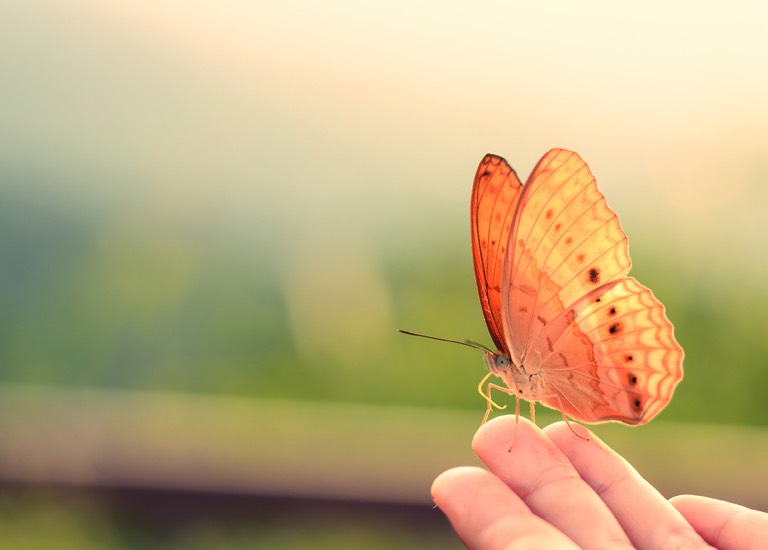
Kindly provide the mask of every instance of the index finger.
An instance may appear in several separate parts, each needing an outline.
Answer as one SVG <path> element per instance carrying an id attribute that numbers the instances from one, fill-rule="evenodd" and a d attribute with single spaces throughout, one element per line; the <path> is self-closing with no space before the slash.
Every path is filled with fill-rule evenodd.
<path id="1" fill-rule="evenodd" d="M 479 429 L 473 441 L 473 448 L 489 469 L 506 483 L 528 506 L 534 513 L 556 527 L 581 547 L 592 548 L 630 548 L 631 544 L 618 522 L 609 509 L 588 484 L 583 481 L 568 459 L 549 439 L 546 435 L 527 419 L 521 417 L 516 428 L 513 415 L 497 417 Z M 514 432 L 514 446 L 509 449 Z"/>

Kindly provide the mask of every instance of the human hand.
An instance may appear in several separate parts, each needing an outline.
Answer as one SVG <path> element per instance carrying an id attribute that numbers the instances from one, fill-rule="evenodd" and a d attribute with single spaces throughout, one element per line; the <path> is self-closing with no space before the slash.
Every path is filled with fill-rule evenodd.
<path id="1" fill-rule="evenodd" d="M 473 449 L 489 469 L 462 467 L 450 469 L 437 477 L 432 486 L 432 498 L 448 517 L 460 538 L 471 548 L 536 548 L 559 549 L 588 548 L 707 548 L 711 545 L 723 549 L 768 548 L 768 514 L 726 502 L 697 496 L 679 496 L 668 501 L 627 462 L 582 426 L 572 422 L 573 429 L 589 440 L 577 437 L 563 421 L 540 430 L 528 420 L 520 418 L 512 450 L 508 451 L 516 421 L 512 415 L 495 418 L 479 429 L 473 441 Z"/>

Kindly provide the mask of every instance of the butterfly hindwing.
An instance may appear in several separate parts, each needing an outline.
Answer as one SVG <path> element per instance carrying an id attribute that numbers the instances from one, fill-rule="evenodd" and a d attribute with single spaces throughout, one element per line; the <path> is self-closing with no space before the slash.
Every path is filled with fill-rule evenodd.
<path id="1" fill-rule="evenodd" d="M 592 291 L 566 310 L 542 332 L 542 339 L 535 346 L 540 356 L 540 370 L 546 373 L 544 394 L 559 395 L 565 413 L 575 419 L 591 422 L 618 420 L 631 424 L 645 423 L 655 416 L 670 400 L 674 387 L 681 378 L 683 351 L 674 338 L 673 327 L 666 317 L 663 306 L 648 289 L 632 278 L 625 278 Z M 543 399 L 544 404 L 561 408 L 556 399 Z"/>

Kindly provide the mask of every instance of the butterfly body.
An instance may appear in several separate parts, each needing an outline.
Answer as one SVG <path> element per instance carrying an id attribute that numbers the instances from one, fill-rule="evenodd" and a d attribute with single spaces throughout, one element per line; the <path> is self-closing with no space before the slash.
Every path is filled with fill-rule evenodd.
<path id="1" fill-rule="evenodd" d="M 616 420 L 631 424 L 645 424 L 665 406 L 682 376 L 682 350 L 674 339 L 672 326 L 652 292 L 627 275 L 631 266 L 626 237 L 615 213 L 609 209 L 587 165 L 576 153 L 556 148 L 542 157 L 524 187 L 503 158 L 488 154 L 479 165 L 474 183 L 471 204 L 473 257 L 477 285 L 485 320 L 498 351 L 486 354 L 487 369 L 505 382 L 509 393 L 532 402 L 540 402 L 572 418 L 588 422 Z"/>
<path id="2" fill-rule="evenodd" d="M 518 396 L 528 401 L 537 401 L 541 399 L 542 395 L 542 384 L 543 380 L 541 371 L 535 372 L 529 372 L 523 363 L 517 364 L 513 363 L 510 357 L 502 352 L 498 351 L 495 353 L 486 353 L 485 357 L 488 370 L 503 380 L 507 386 Z"/>

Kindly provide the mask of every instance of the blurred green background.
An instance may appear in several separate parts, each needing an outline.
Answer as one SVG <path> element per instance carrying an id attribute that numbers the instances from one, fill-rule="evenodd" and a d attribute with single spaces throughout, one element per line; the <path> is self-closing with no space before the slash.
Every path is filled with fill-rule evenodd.
<path id="1" fill-rule="evenodd" d="M 585 9 L 564 1 L 526 5 L 504 2 L 362 5 L 352 2 L 131 2 L 12 0 L 0 6 L 0 368 L 2 418 L 0 524 L 13 547 L 141 547 L 280 546 L 459 546 L 445 523 L 429 509 L 428 482 L 443 469 L 471 460 L 469 443 L 485 406 L 474 389 L 485 369 L 478 352 L 397 336 L 396 327 L 489 343 L 472 275 L 468 203 L 475 167 L 486 151 L 504 155 L 524 180 L 540 156 L 553 146 L 574 149 L 586 160 L 629 236 L 635 276 L 664 303 L 686 353 L 684 378 L 667 410 L 650 427 L 597 429 L 666 492 L 701 492 L 767 508 L 748 466 L 767 459 L 768 235 L 765 228 L 768 164 L 768 41 L 763 4 L 645 4 L 631 8 L 605 1 Z M 363 519 L 355 503 L 394 509 L 388 520 Z M 167 519 L 158 508 L 178 509 L 182 501 L 196 510 Z M 209 507 L 211 494 L 244 498 Z M 739 484 L 731 478 L 745 470 L 752 481 Z M 696 470 L 705 454 L 712 470 Z"/>

